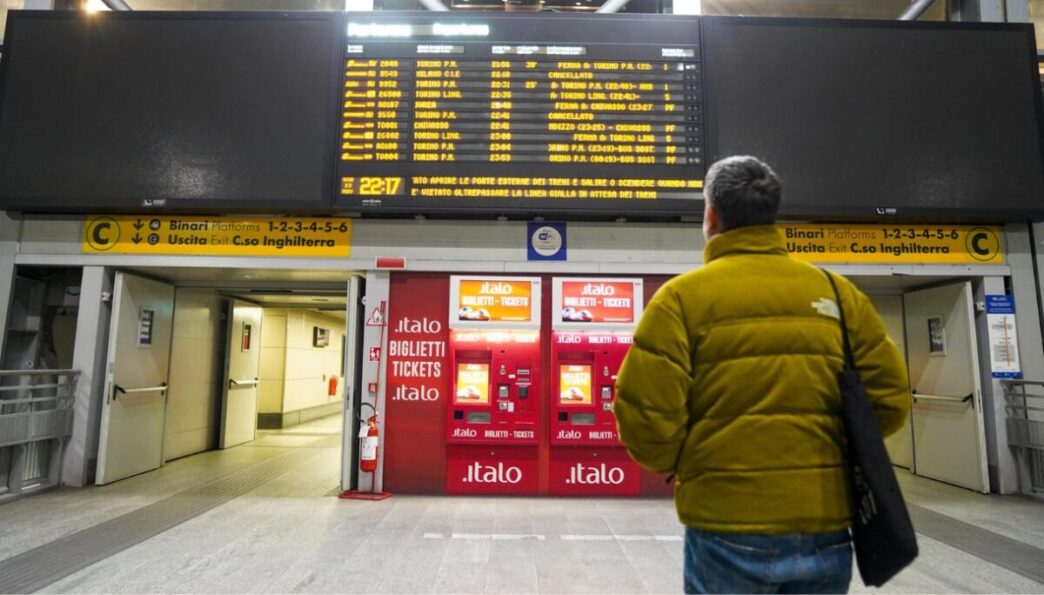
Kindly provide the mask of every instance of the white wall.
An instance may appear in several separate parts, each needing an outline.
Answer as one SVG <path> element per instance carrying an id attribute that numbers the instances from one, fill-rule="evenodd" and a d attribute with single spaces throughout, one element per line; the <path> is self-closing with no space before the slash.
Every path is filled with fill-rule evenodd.
<path id="1" fill-rule="evenodd" d="M 340 378 L 342 358 L 342 346 L 345 320 L 308 310 L 288 310 L 286 329 L 286 357 L 283 411 L 289 412 L 307 409 L 339 401 L 342 392 L 339 388 L 336 395 L 328 396 L 328 381 L 331 376 L 338 376 L 338 387 L 344 380 Z M 329 344 L 324 348 L 313 347 L 313 327 L 326 328 L 329 332 Z"/>
<path id="2" fill-rule="evenodd" d="M 220 422 L 221 376 L 224 359 L 222 350 L 225 332 L 223 299 L 212 290 L 183 288 L 176 290 L 164 446 L 165 461 L 216 448 L 217 426 Z"/>
<path id="3" fill-rule="evenodd" d="M 261 343 L 259 397 L 259 413 L 282 413 L 284 397 L 284 378 L 286 359 L 286 343 L 287 311 L 283 309 L 264 308 L 261 329 Z"/>

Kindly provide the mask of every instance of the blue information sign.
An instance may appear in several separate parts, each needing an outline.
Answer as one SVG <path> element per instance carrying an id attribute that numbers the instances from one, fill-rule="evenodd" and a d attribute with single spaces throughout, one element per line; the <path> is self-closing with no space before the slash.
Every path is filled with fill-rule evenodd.
<path id="1" fill-rule="evenodd" d="M 565 222 L 529 222 L 527 231 L 528 261 L 567 261 L 567 227 Z"/>

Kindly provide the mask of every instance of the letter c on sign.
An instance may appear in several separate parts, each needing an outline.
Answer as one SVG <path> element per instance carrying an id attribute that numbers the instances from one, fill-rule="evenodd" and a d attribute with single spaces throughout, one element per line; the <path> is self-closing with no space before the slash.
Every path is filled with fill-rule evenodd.
<path id="1" fill-rule="evenodd" d="M 86 228 L 85 239 L 87 244 L 95 251 L 106 251 L 111 249 L 116 246 L 120 237 L 120 228 L 117 221 L 109 217 L 102 217 L 88 221 Z"/>
<path id="2" fill-rule="evenodd" d="M 985 228 L 976 228 L 969 231 L 966 242 L 966 246 L 970 255 L 976 260 L 983 262 L 991 261 L 996 259 L 1000 252 L 1000 240 L 994 232 Z"/>

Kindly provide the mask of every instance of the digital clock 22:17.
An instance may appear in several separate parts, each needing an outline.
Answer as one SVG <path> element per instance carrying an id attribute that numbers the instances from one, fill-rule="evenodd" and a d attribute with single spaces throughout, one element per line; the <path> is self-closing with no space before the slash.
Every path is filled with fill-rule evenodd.
<path id="1" fill-rule="evenodd" d="M 401 196 L 404 192 L 403 177 L 374 177 L 342 177 L 341 190 L 341 195 L 380 196 Z"/>

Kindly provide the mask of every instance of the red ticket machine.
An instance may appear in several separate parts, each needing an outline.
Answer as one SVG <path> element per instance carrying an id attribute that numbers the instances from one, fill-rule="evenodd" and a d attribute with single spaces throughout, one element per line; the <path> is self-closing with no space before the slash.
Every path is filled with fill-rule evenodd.
<path id="1" fill-rule="evenodd" d="M 539 328 L 540 280 L 535 278 L 453 277 L 451 281 L 450 346 L 453 383 L 446 423 L 447 451 L 447 472 L 446 489 L 448 494 L 501 494 L 532 495 L 538 492 L 538 443 L 540 428 L 540 339 Z"/>
<path id="2" fill-rule="evenodd" d="M 623 279 L 555 278 L 553 282 L 552 388 L 551 393 L 549 492 L 553 495 L 582 496 L 638 496 L 641 491 L 641 470 L 629 457 L 619 441 L 612 405 L 616 392 L 617 373 L 632 342 L 633 327 L 640 317 L 643 299 L 642 279 Z"/>

